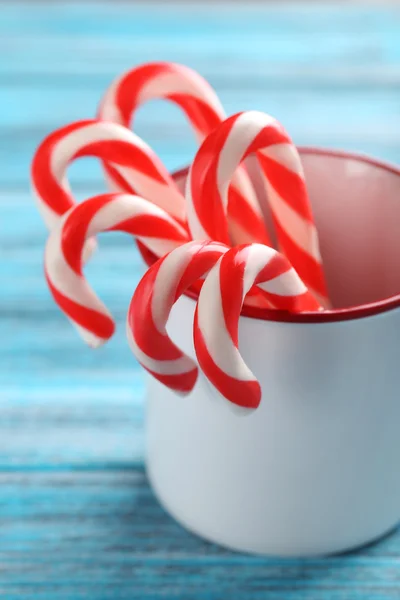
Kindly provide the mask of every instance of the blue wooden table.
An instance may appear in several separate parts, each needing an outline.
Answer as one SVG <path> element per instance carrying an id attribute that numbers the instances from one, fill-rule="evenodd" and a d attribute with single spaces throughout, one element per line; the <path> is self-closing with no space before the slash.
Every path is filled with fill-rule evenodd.
<path id="1" fill-rule="evenodd" d="M 189 600 L 394 600 L 400 598 L 400 533 L 394 533 L 380 543 L 352 555 L 303 561 L 270 559 L 235 554 L 195 538 L 175 523 L 159 506 L 148 485 L 143 466 L 144 430 L 144 386 L 142 374 L 128 349 L 123 324 L 128 301 L 141 272 L 141 262 L 130 240 L 119 234 L 104 236 L 98 255 L 86 270 L 95 288 L 113 310 L 119 325 L 117 335 L 105 348 L 94 352 L 84 346 L 68 322 L 53 304 L 42 278 L 42 256 L 46 233 L 30 195 L 28 180 L 29 163 L 36 145 L 52 129 L 70 121 L 93 116 L 102 92 L 117 73 L 135 64 L 154 59 L 181 61 L 199 70 L 217 89 L 228 113 L 244 109 L 262 109 L 283 121 L 297 142 L 359 150 L 400 163 L 400 9 L 394 5 L 365 7 L 359 4 L 279 4 L 241 2 L 216 4 L 106 2 L 0 2 L 0 497 L 0 597 L 6 599 L 84 599 L 103 600 L 163 598 Z M 196 146 L 178 109 L 161 103 L 143 107 L 137 121 L 137 130 L 161 155 L 170 169 L 187 164 Z M 98 165 L 89 160 L 80 160 L 69 170 L 74 191 L 80 199 L 103 189 Z"/>

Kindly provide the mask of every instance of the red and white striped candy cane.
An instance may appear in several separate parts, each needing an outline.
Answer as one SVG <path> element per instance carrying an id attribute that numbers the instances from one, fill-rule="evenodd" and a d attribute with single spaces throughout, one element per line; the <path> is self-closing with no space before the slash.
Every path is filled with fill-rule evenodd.
<path id="1" fill-rule="evenodd" d="M 123 74 L 112 83 L 101 102 L 98 115 L 102 119 L 112 121 L 129 127 L 138 108 L 146 102 L 157 99 L 170 100 L 182 109 L 193 128 L 200 143 L 225 119 L 224 110 L 215 92 L 205 79 L 192 69 L 179 64 L 164 62 L 156 62 L 139 66 Z M 257 198 L 245 169 L 241 167 L 233 176 L 229 194 L 231 207 L 230 232 L 234 241 L 242 243 L 256 240 L 265 243 L 269 242 L 268 236 Z M 104 163 L 112 189 L 124 191 L 126 189 L 124 181 L 110 163 Z M 251 233 L 241 226 L 244 215 L 249 215 L 252 220 L 253 229 Z"/>
<path id="2" fill-rule="evenodd" d="M 219 243 L 194 241 L 179 247 L 153 265 L 138 284 L 129 307 L 127 321 L 127 333 L 130 346 L 137 359 L 144 368 L 157 379 L 170 388 L 180 393 L 189 393 L 195 384 L 197 376 L 197 367 L 194 361 L 183 353 L 171 340 L 166 331 L 166 326 L 170 312 L 174 303 L 191 285 L 208 272 L 228 247 Z"/>
<path id="3" fill-rule="evenodd" d="M 293 266 L 310 289 L 322 302 L 326 301 L 327 295 L 319 248 L 318 237 L 306 188 L 301 161 L 297 151 L 289 136 L 279 122 L 269 115 L 254 110 L 237 114 L 225 120 L 203 144 L 196 156 L 189 173 L 186 196 L 189 227 L 194 239 L 211 239 L 229 243 L 229 234 L 226 222 L 226 213 L 228 209 L 228 196 L 227 191 L 233 174 L 240 163 L 248 156 L 255 153 L 261 166 L 279 245 Z M 251 230 L 252 225 L 244 215 L 244 226 Z"/>
<path id="4" fill-rule="evenodd" d="M 138 66 L 124 73 L 114 80 L 106 92 L 99 108 L 98 116 L 102 119 L 115 122 L 129 127 L 138 108 L 147 102 L 152 100 L 163 99 L 170 100 L 182 109 L 194 130 L 197 138 L 201 141 L 225 118 L 224 110 L 215 92 L 208 82 L 195 71 L 183 65 L 169 62 L 154 62 Z"/>
<path id="5" fill-rule="evenodd" d="M 274 249 L 260 244 L 251 244 L 231 249 L 217 262 L 206 278 L 201 290 L 196 308 L 194 324 L 194 343 L 199 364 L 203 372 L 225 398 L 237 405 L 248 408 L 257 408 L 261 399 L 261 389 L 259 383 L 242 358 L 238 349 L 238 328 L 240 313 L 246 294 L 253 285 L 257 285 L 273 302 L 277 308 L 298 312 L 318 310 L 319 306 L 285 256 Z"/>
<path id="6" fill-rule="evenodd" d="M 167 170 L 150 147 L 131 131 L 120 125 L 93 120 L 88 120 L 73 123 L 55 131 L 44 140 L 37 150 L 33 160 L 31 174 L 33 188 L 38 201 L 39 208 L 48 227 L 51 228 L 59 219 L 75 202 L 65 177 L 68 165 L 75 158 L 85 156 L 94 156 L 111 163 L 126 183 L 125 188 L 130 193 L 137 193 L 162 208 L 182 223 L 185 219 L 185 202 Z"/>
<path id="7" fill-rule="evenodd" d="M 122 231 L 135 236 L 157 256 L 161 256 L 178 246 L 187 242 L 189 238 L 186 230 L 165 211 L 146 200 L 137 196 L 124 194 L 104 194 L 85 201 L 71 208 L 53 229 L 47 243 L 45 253 L 45 273 L 48 284 L 55 301 L 77 328 L 83 339 L 91 346 L 97 347 L 111 337 L 114 331 L 114 322 L 108 310 L 95 294 L 85 279 L 82 272 L 82 257 L 85 241 L 98 233 L 106 231 Z"/>

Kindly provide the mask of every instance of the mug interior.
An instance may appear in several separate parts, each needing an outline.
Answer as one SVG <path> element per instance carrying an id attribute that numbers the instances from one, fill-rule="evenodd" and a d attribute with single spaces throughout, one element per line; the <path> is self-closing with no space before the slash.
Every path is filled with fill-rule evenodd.
<path id="1" fill-rule="evenodd" d="M 256 309 L 246 309 L 243 314 L 259 318 L 297 321 L 308 320 L 339 320 L 364 316 L 392 308 L 400 305 L 400 169 L 363 156 L 334 151 L 300 148 L 307 186 L 319 235 L 322 259 L 333 310 L 316 313 L 304 313 L 292 316 L 276 311 Z M 254 161 L 250 161 L 248 165 L 255 188 L 268 221 L 270 220 L 265 193 Z M 174 175 L 179 186 L 183 191 L 187 173 L 187 169 Z"/>

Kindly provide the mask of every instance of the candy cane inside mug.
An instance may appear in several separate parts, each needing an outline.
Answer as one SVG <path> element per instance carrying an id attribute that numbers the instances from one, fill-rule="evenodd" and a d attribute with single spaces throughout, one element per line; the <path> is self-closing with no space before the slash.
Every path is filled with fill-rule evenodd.
<path id="1" fill-rule="evenodd" d="M 327 294 L 320 256 L 318 238 L 308 197 L 300 158 L 296 149 L 289 136 L 279 122 L 269 115 L 254 110 L 235 115 L 225 120 L 202 145 L 196 156 L 189 173 L 186 195 L 189 227 L 193 237 L 197 239 L 213 239 L 229 244 L 229 234 L 225 215 L 229 209 L 227 192 L 231 178 L 237 167 L 247 156 L 255 153 L 262 169 L 270 206 L 280 247 L 308 286 L 322 302 L 326 302 Z M 252 230 L 252 223 L 249 219 L 248 229 Z"/>
<path id="2" fill-rule="evenodd" d="M 111 337 L 114 331 L 114 322 L 107 308 L 95 294 L 84 277 L 82 271 L 83 248 L 87 239 L 101 232 L 108 231 L 122 231 L 135 236 L 157 256 L 162 256 L 174 248 L 188 241 L 187 231 L 165 211 L 146 200 L 137 196 L 122 194 L 106 194 L 89 199 L 71 208 L 51 232 L 45 249 L 45 274 L 51 292 L 56 302 L 77 328 L 82 338 L 91 346 L 97 347 Z"/>
<path id="3" fill-rule="evenodd" d="M 118 77 L 107 90 L 100 105 L 98 114 L 99 118 L 115 122 L 129 127 L 138 108 L 148 101 L 159 99 L 164 99 L 172 101 L 182 109 L 194 130 L 196 136 L 200 141 L 225 118 L 224 110 L 215 92 L 208 82 L 195 71 L 183 65 L 167 62 L 155 62 L 141 65 L 130 70 Z"/>
<path id="4" fill-rule="evenodd" d="M 166 326 L 172 306 L 188 288 L 208 271 L 228 248 L 223 244 L 207 242 L 190 242 L 176 249 L 153 265 L 147 272 L 139 283 L 134 294 L 128 311 L 127 324 L 127 334 L 129 343 L 133 353 L 142 366 L 159 381 L 173 390 L 183 394 L 191 391 L 197 379 L 197 367 L 194 361 L 180 350 L 169 337 L 166 331 Z"/>
<path id="5" fill-rule="evenodd" d="M 180 222 L 185 221 L 185 207 L 184 199 L 167 170 L 150 147 L 131 131 L 120 125 L 93 120 L 87 120 L 70 124 L 55 131 L 42 142 L 35 154 L 31 170 L 32 184 L 38 203 L 40 211 L 48 227 L 51 228 L 58 220 L 75 202 L 65 178 L 68 165 L 75 158 L 86 156 L 94 156 L 110 162 L 124 180 L 129 193 L 137 193 L 164 209 Z"/>
<path id="6" fill-rule="evenodd" d="M 230 249 L 216 264 L 206 278 L 200 293 L 195 313 L 194 328 L 194 339 L 196 354 L 202 371 L 224 397 L 235 404 L 247 408 L 257 408 L 261 399 L 261 389 L 259 383 L 242 358 L 239 351 L 238 328 L 241 309 L 246 295 L 253 285 L 257 284 L 273 301 L 277 308 L 299 312 L 321 309 L 286 258 L 274 249 L 260 244 L 252 244 Z"/>
<path id="7" fill-rule="evenodd" d="M 163 99 L 171 101 L 180 107 L 190 122 L 197 138 L 201 143 L 225 118 L 224 110 L 215 92 L 208 82 L 195 71 L 180 64 L 164 62 L 157 62 L 138 66 L 117 78 L 108 89 L 101 103 L 98 114 L 100 119 L 112 121 L 129 127 L 139 107 L 150 100 Z M 231 206 L 238 206 L 238 211 L 232 214 L 230 221 L 230 230 L 232 238 L 237 244 L 256 240 L 268 244 L 269 239 L 258 201 L 249 177 L 244 168 L 240 166 L 231 178 L 230 197 Z M 126 184 L 112 164 L 105 162 L 104 166 L 113 190 L 126 191 Z M 240 213 L 240 207 L 252 216 L 254 231 L 249 236 L 249 232 L 242 225 L 243 214 Z"/>

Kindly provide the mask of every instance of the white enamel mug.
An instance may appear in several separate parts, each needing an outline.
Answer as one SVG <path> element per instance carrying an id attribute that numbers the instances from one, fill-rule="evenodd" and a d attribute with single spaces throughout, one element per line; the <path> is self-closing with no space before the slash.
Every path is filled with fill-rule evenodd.
<path id="1" fill-rule="evenodd" d="M 162 505 L 185 527 L 205 538 L 235 550 L 281 556 L 306 556 L 342 552 L 375 540 L 393 528 L 400 519 L 400 170 L 363 157 L 303 148 L 301 154 L 320 239 L 326 275 L 334 309 L 326 313 L 296 315 L 290 320 L 278 320 L 272 312 L 253 309 L 251 316 L 240 317 L 240 352 L 262 385 L 263 395 L 259 409 L 245 414 L 234 410 L 201 374 L 193 392 L 187 397 L 178 397 L 153 379 L 149 379 L 147 425 L 147 467 L 151 484 Z M 192 328 L 195 300 L 185 296 L 176 303 L 167 326 L 171 336 L 182 349 L 193 357 Z"/>

